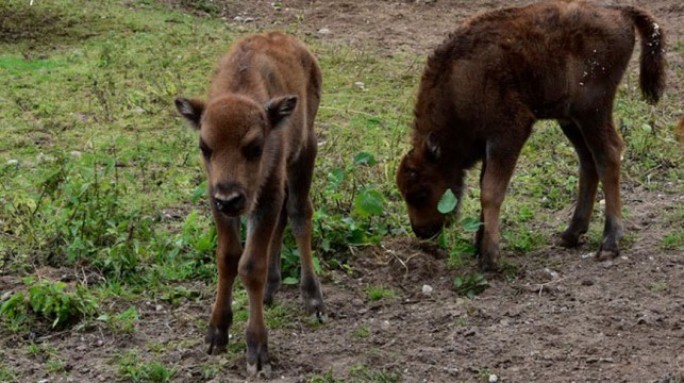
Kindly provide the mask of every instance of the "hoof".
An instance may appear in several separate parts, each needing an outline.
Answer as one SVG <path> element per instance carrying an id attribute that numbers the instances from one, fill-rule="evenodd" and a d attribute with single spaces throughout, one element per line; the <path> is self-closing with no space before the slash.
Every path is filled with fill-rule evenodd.
<path id="1" fill-rule="evenodd" d="M 323 323 L 323 320 L 325 312 L 325 308 L 321 292 L 319 283 L 317 279 L 313 279 L 308 282 L 303 282 L 300 287 L 302 297 L 304 304 L 305 310 L 308 315 L 315 315 L 319 322 Z"/>
<path id="2" fill-rule="evenodd" d="M 570 234 L 566 233 L 562 233 L 559 240 L 557 242 L 558 245 L 565 248 L 572 248 L 577 247 L 580 243 L 579 238 L 581 237 L 578 235 Z"/>
<path id="3" fill-rule="evenodd" d="M 247 372 L 249 376 L 257 378 L 266 379 L 270 379 L 272 375 L 272 370 L 271 365 L 267 362 L 261 365 L 261 368 L 259 368 L 259 363 L 249 363 L 249 361 L 246 365 Z"/>
<path id="4" fill-rule="evenodd" d="M 227 329 L 223 330 L 211 325 L 210 325 L 208 329 L 207 334 L 205 340 L 209 345 L 208 354 L 212 355 L 216 355 L 225 352 L 228 342 L 228 333 Z"/>
<path id="5" fill-rule="evenodd" d="M 617 258 L 619 255 L 619 250 L 615 249 L 611 250 L 600 248 L 597 252 L 595 256 L 595 260 L 599 261 L 603 261 L 610 260 Z"/>
<path id="6" fill-rule="evenodd" d="M 483 255 L 479 255 L 478 259 L 478 263 L 481 270 L 487 272 L 495 272 L 499 271 L 499 268 L 497 263 L 494 257 L 488 257 Z"/>
<path id="7" fill-rule="evenodd" d="M 275 294 L 280 290 L 281 286 L 281 281 L 280 276 L 273 278 L 269 275 L 269 279 L 267 281 L 266 288 L 264 294 L 263 303 L 269 306 L 273 304 Z"/>

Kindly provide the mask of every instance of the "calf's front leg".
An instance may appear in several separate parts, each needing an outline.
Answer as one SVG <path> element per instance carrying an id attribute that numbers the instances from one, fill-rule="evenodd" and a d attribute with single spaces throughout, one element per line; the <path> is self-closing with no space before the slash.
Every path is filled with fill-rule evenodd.
<path id="1" fill-rule="evenodd" d="M 499 253 L 499 244 L 500 236 L 499 223 L 500 209 L 503 202 L 508 185 L 516 165 L 518 154 L 524 140 L 511 148 L 512 138 L 505 148 L 497 148 L 493 145 L 488 148 L 487 155 L 481 176 L 481 218 L 483 225 L 478 232 L 476 245 L 480 255 L 479 263 L 482 270 L 496 270 Z"/>
<path id="2" fill-rule="evenodd" d="M 264 319 L 264 311 L 263 302 L 266 279 L 268 271 L 268 259 L 274 231 L 282 205 L 282 195 L 269 195 L 268 197 L 264 196 L 261 203 L 249 217 L 249 226 L 244 254 L 240 260 L 238 270 L 240 278 L 248 293 L 249 307 L 249 317 L 245 337 L 247 348 L 246 359 L 248 373 L 253 376 L 259 375 L 265 377 L 269 377 L 271 370 L 268 352 L 267 331 Z"/>
<path id="3" fill-rule="evenodd" d="M 208 354 L 224 352 L 228 342 L 228 331 L 232 323 L 233 315 L 231 306 L 232 300 L 232 287 L 238 271 L 238 264 L 242 251 L 239 234 L 239 218 L 227 218 L 214 210 L 214 214 L 218 236 L 218 244 L 216 254 L 216 258 L 219 277 L 216 297 L 205 341 L 209 344 Z"/>

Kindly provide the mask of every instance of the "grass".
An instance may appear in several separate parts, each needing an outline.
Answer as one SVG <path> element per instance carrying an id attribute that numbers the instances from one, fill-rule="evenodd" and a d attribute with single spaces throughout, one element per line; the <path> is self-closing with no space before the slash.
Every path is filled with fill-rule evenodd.
<path id="1" fill-rule="evenodd" d="M 134 335 L 145 317 L 144 303 L 156 302 L 173 309 L 212 297 L 217 275 L 213 255 L 217 237 L 205 200 L 206 187 L 196 146 L 197 137 L 176 115 L 171 101 L 177 96 L 203 96 L 217 59 L 243 32 L 217 18 L 199 18 L 163 7 L 152 1 L 42 1 L 8 0 L 1 3 L 0 38 L 0 208 L 0 274 L 17 277 L 11 293 L 0 304 L 0 336 L 15 336 L 31 328 L 45 334 L 72 328 L 81 331 L 95 325 L 117 337 Z M 385 236 L 410 232 L 405 207 L 394 185 L 394 172 L 407 148 L 414 96 L 424 57 L 407 53 L 389 57 L 303 37 L 320 60 L 324 75 L 324 92 L 316 126 L 321 140 L 313 188 L 315 265 L 323 272 L 334 266 L 349 271 L 350 248 L 377 244 Z M 539 123 L 522 154 L 502 212 L 503 253 L 527 253 L 547 247 L 553 234 L 563 229 L 576 194 L 577 160 L 572 148 L 554 123 Z M 624 184 L 655 191 L 672 182 L 671 193 L 682 193 L 683 154 L 670 129 L 681 109 L 676 96 L 666 97 L 655 110 L 642 102 L 634 89 L 637 79 L 629 75 L 620 87 L 614 113 L 626 145 L 623 168 Z M 448 263 L 454 270 L 455 290 L 469 297 L 487 287 L 481 274 L 461 275 L 457 269 L 473 262 L 472 239 L 479 213 L 478 169 L 468 175 L 469 191 L 462 202 L 460 224 L 442 234 L 440 244 L 450 250 Z M 175 368 L 161 363 L 170 346 L 156 346 L 154 361 L 143 351 L 125 351 L 115 363 L 121 379 L 129 381 L 167 381 L 175 375 Z M 288 329 L 296 325 L 298 308 L 276 305 L 266 312 L 271 329 Z M 284 284 L 297 285 L 299 273 L 295 243 L 288 235 L 283 253 Z M 361 366 L 348 373 L 359 381 L 399 381 L 401 374 Z M 241 334 L 247 318 L 247 297 L 239 285 L 235 293 L 233 334 Z M 681 212 L 666 223 L 670 229 L 661 244 L 663 249 L 682 250 Z M 370 301 L 396 298 L 396 293 L 388 286 L 371 286 L 366 292 Z M 67 281 L 34 278 L 40 268 L 67 270 Z M 602 227 L 601 206 L 597 203 L 589 236 L 595 247 Z M 199 13 L 215 15 L 220 11 L 212 1 L 189 2 Z M 11 367 L 0 364 L 0 381 L 23 381 Z M 245 352 L 243 340 L 229 343 L 229 358 L 237 359 Z M 61 371 L 59 358 L 40 365 L 45 372 Z M 211 379 L 222 368 L 212 364 L 201 367 L 203 375 Z M 355 338 L 369 337 L 368 327 L 355 329 Z M 332 382 L 338 379 L 331 374 L 314 378 Z M 205 328 L 205 317 L 197 319 L 197 328 Z"/>
<path id="2" fill-rule="evenodd" d="M 366 291 L 368 300 L 373 301 L 377 301 L 387 299 L 391 299 L 396 298 L 397 294 L 393 289 L 383 286 L 369 286 Z"/>

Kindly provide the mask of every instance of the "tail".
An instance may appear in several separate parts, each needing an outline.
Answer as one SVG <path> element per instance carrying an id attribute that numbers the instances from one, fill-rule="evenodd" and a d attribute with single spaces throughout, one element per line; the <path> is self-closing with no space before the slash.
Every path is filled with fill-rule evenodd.
<path id="1" fill-rule="evenodd" d="M 664 33 L 662 29 L 651 14 L 644 10 L 633 6 L 620 6 L 619 9 L 632 20 L 640 36 L 641 44 L 640 67 L 640 88 L 645 99 L 652 104 L 656 104 L 662 96 L 665 87 L 666 75 L 666 63 L 665 54 L 666 42 Z"/>

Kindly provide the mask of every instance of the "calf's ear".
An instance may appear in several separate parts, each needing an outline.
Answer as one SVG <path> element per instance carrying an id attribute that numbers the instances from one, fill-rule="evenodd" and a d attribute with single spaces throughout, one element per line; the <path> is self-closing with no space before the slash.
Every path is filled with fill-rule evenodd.
<path id="1" fill-rule="evenodd" d="M 179 97 L 174 100 L 176 108 L 181 115 L 190 123 L 193 128 L 198 129 L 200 128 L 200 121 L 205 108 L 205 104 L 203 101 L 195 99 L 188 99 Z"/>
<path id="2" fill-rule="evenodd" d="M 298 100 L 297 96 L 286 96 L 274 98 L 267 102 L 266 107 L 266 112 L 272 127 L 273 128 L 277 127 L 284 119 L 291 115 L 295 108 Z"/>

